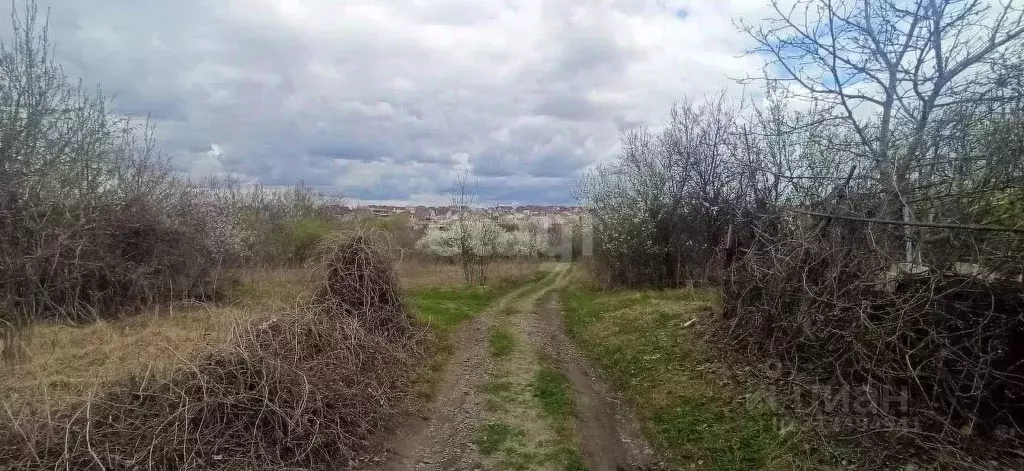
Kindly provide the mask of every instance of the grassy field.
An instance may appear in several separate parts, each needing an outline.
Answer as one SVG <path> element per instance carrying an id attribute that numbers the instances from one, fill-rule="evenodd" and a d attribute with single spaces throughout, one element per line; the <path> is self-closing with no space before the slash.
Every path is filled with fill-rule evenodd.
<path id="1" fill-rule="evenodd" d="M 229 301 L 222 305 L 158 306 L 136 315 L 119 320 L 78 325 L 41 323 L 28 326 L 19 333 L 20 346 L 17 359 L 0 363 L 0 405 L 13 415 L 43 413 L 47 410 L 78 402 L 99 392 L 114 381 L 127 376 L 146 376 L 159 377 L 190 363 L 199 356 L 227 344 L 238 324 L 262 321 L 294 305 L 307 291 L 309 271 L 289 269 L 254 271 L 240 274 L 241 282 L 229 293 Z"/>
<path id="2" fill-rule="evenodd" d="M 438 262 L 412 257 L 403 259 L 398 268 L 401 281 L 407 289 L 414 290 L 423 288 L 454 287 L 462 286 L 466 284 L 462 267 L 458 264 Z M 505 261 L 499 260 L 490 264 L 487 270 L 488 285 L 496 284 L 524 282 L 533 278 L 540 265 L 536 262 L 512 261 Z"/>
<path id="3" fill-rule="evenodd" d="M 621 391 L 636 410 L 649 439 L 672 467 L 694 469 L 813 469 L 815 461 L 800 428 L 784 427 L 773 409 L 732 381 L 714 361 L 700 329 L 719 303 L 714 293 L 699 291 L 601 291 L 590 287 L 578 271 L 562 296 L 568 332 L 588 356 L 603 369 L 611 386 Z M 232 294 L 232 302 L 224 305 L 165 307 L 115 322 L 102 322 L 79 326 L 38 324 L 22 331 L 23 348 L 18 360 L 0 365 L 0 405 L 6 414 L 37 414 L 87 398 L 123 376 L 161 376 L 230 341 L 237 324 L 260 322 L 297 304 L 314 284 L 307 269 L 246 272 Z M 417 388 L 417 394 L 429 398 L 437 375 L 452 351 L 450 332 L 465 320 L 487 309 L 498 298 L 548 273 L 542 265 L 505 264 L 492 270 L 492 282 L 485 286 L 466 286 L 458 266 L 407 260 L 398 268 L 413 313 L 436 334 L 432 360 Z M 533 401 L 567 444 L 572 437 L 572 400 L 565 377 L 550 367 L 534 373 L 528 385 Z M 513 447 L 523 432 L 500 421 L 485 426 L 477 438 L 481 452 Z M 497 325 L 488 334 L 488 350 L 496 359 L 504 358 L 522 347 L 508 329 Z M 499 404 L 509 387 L 504 381 L 488 382 L 489 393 Z M 581 461 L 570 446 L 558 461 L 575 465 Z"/>
<path id="4" fill-rule="evenodd" d="M 817 469 L 806 435 L 798 428 L 784 425 L 780 415 L 761 398 L 731 380 L 713 359 L 700 328 L 713 315 L 718 303 L 717 295 L 709 291 L 685 290 L 654 292 L 628 291 L 601 291 L 590 286 L 580 272 L 562 295 L 567 330 L 582 349 L 606 374 L 609 383 L 631 402 L 643 424 L 645 435 L 673 468 L 723 470 L 754 469 Z"/>
<path id="5" fill-rule="evenodd" d="M 148 312 L 124 321 L 95 323 L 83 326 L 61 325 L 32 325 L 21 333 L 22 348 L 18 360 L 0 367 L 0 402 L 14 411 L 29 412 L 37 408 L 52 408 L 76 402 L 97 392 L 109 383 L 128 375 L 162 375 L 178 368 L 205 352 L 224 344 L 230 337 L 234 325 L 256 317 L 255 311 L 231 307 L 221 308 L 183 308 Z"/>
<path id="6" fill-rule="evenodd" d="M 248 270 L 238 274 L 240 282 L 230 290 L 228 302 L 220 305 L 172 306 L 156 307 L 134 316 L 115 321 L 103 321 L 84 325 L 38 324 L 28 326 L 19 335 L 20 348 L 18 358 L 0 363 L 0 412 L 13 414 L 38 414 L 88 398 L 118 379 L 128 376 L 160 377 L 229 342 L 236 327 L 244 323 L 260 322 L 293 308 L 310 292 L 315 281 L 309 268 Z M 486 286 L 465 286 L 458 266 L 407 260 L 398 267 L 400 282 L 409 287 L 408 298 L 418 318 L 442 332 L 485 308 L 497 297 L 537 276 L 539 264 L 496 263 L 491 272 L 494 282 Z"/>
<path id="7" fill-rule="evenodd" d="M 434 336 L 430 347 L 432 354 L 427 366 L 415 385 L 415 394 L 424 400 L 432 397 L 441 371 L 455 350 L 450 338 L 451 331 L 464 321 L 484 311 L 500 297 L 533 281 L 540 280 L 548 271 L 543 264 L 496 263 L 491 272 L 492 280 L 488 285 L 466 285 L 462 276 L 461 268 L 453 265 L 441 264 L 430 269 L 428 265 L 418 261 L 404 262 L 400 267 L 400 278 L 408 288 L 408 298 L 417 319 L 429 326 Z M 506 353 L 514 347 L 514 340 L 496 331 L 489 340 L 498 353 Z"/>
<path id="8" fill-rule="evenodd" d="M 436 287 L 410 290 L 409 297 L 418 318 L 434 328 L 443 331 L 447 331 L 489 306 L 492 302 L 516 285 L 510 284 L 502 285 Z"/>
<path id="9" fill-rule="evenodd" d="M 490 281 L 485 285 L 466 285 L 460 267 L 448 264 L 429 264 L 418 261 L 404 261 L 400 267 L 400 277 L 404 285 L 408 287 L 408 294 L 413 308 L 419 319 L 439 331 L 447 331 L 474 315 L 482 311 L 501 296 L 527 283 L 540 279 L 547 272 L 544 266 L 538 263 L 526 264 L 515 262 L 496 262 L 489 270 Z"/>

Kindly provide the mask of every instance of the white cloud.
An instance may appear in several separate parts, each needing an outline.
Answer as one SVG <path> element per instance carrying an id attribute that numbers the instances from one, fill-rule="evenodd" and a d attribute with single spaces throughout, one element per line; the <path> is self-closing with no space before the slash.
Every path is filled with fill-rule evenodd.
<path id="1" fill-rule="evenodd" d="M 221 158 L 223 152 L 218 144 L 210 144 L 210 148 L 204 155 L 193 160 L 191 171 L 192 176 L 196 178 L 200 178 L 206 175 L 219 175 L 226 172 L 221 162 Z"/>
<path id="2" fill-rule="evenodd" d="M 737 16 L 755 21 L 767 13 L 761 0 L 623 0 L 437 1 L 425 0 L 232 0 L 225 2 L 139 0 L 103 0 L 75 3 L 52 0 L 52 34 L 69 72 L 119 91 L 118 107 L 127 113 L 151 114 L 159 123 L 164 144 L 189 173 L 226 172 L 279 185 L 300 180 L 359 199 L 400 200 L 442 195 L 455 171 L 471 167 L 481 181 L 481 198 L 506 201 L 570 202 L 569 191 L 581 168 L 615 154 L 620 127 L 665 118 L 672 101 L 685 95 L 700 97 L 730 85 L 730 79 L 758 73 L 760 59 L 741 55 L 749 43 L 732 23 Z M 218 142 L 217 155 L 211 157 L 211 142 Z"/>

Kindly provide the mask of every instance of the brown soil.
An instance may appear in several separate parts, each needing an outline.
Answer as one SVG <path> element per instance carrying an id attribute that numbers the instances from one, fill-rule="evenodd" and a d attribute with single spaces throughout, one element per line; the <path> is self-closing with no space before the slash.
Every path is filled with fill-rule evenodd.
<path id="1" fill-rule="evenodd" d="M 443 469 L 448 470 L 479 469 L 479 465 L 470 452 L 474 429 L 479 421 L 482 398 L 479 393 L 479 387 L 492 367 L 487 351 L 487 333 L 494 320 L 493 314 L 520 297 L 529 285 L 500 298 L 485 314 L 476 316 L 462 324 L 453 336 L 454 354 L 443 370 L 434 399 L 421 410 L 402 419 L 384 453 L 382 470 Z M 551 279 L 550 275 L 539 283 L 547 282 Z"/>
<path id="2" fill-rule="evenodd" d="M 597 372 L 570 342 L 565 333 L 562 314 L 552 298 L 544 306 L 534 320 L 530 335 L 542 350 L 555 360 L 560 370 L 568 377 L 573 387 L 577 417 L 577 428 L 580 438 L 584 459 L 590 471 L 621 470 L 644 470 L 660 468 L 653 451 L 641 433 L 639 425 L 630 410 L 604 385 Z"/>
<path id="3" fill-rule="evenodd" d="M 487 346 L 488 329 L 500 321 L 497 314 L 515 308 L 509 320 L 524 344 L 512 357 L 503 360 L 503 372 L 513 365 L 529 364 L 536 368 L 539 356 L 550 357 L 572 383 L 577 419 L 576 428 L 584 461 L 591 471 L 655 469 L 658 462 L 629 411 L 601 381 L 596 372 L 572 345 L 565 333 L 560 312 L 550 293 L 564 282 L 564 266 L 539 282 L 544 287 L 531 291 L 525 287 L 501 299 L 485 313 L 465 322 L 454 336 L 455 353 L 444 370 L 434 399 L 420 413 L 406 417 L 398 427 L 384 455 L 380 469 L 387 470 L 429 469 L 434 470 L 478 470 L 494 466 L 476 452 L 473 442 L 476 429 L 486 419 L 485 398 L 480 386 L 496 374 L 495 360 L 489 357 Z M 508 402 L 518 404 L 532 404 L 526 389 L 518 393 L 526 396 Z M 523 427 L 527 435 L 534 434 L 533 427 Z M 534 411 L 522 410 L 521 416 L 534 415 Z"/>
<path id="4" fill-rule="evenodd" d="M 405 418 L 400 425 L 388 450 L 388 456 L 382 469 L 387 470 L 438 469 L 477 469 L 475 463 L 466 461 L 473 457 L 469 450 L 482 399 L 477 392 L 480 384 L 490 367 L 486 349 L 486 336 L 492 321 L 492 316 L 484 315 L 472 319 L 461 326 L 455 337 L 456 352 L 444 371 L 434 400 L 419 414 Z"/>

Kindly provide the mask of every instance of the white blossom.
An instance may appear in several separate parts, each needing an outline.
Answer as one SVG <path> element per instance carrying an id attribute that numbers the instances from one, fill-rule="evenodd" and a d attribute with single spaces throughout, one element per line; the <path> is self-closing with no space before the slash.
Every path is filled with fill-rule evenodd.
<path id="1" fill-rule="evenodd" d="M 446 227 L 430 227 L 416 244 L 417 249 L 434 256 L 453 259 L 464 256 L 483 258 L 508 257 L 524 258 L 541 256 L 548 248 L 550 243 L 546 232 L 527 223 L 517 224 L 514 230 L 508 231 L 493 219 L 480 217 L 457 221 Z"/>

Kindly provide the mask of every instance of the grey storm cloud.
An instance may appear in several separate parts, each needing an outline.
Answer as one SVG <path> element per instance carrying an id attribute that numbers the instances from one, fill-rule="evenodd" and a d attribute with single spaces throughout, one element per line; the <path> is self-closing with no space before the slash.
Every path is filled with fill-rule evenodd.
<path id="1" fill-rule="evenodd" d="M 162 145 L 188 175 L 227 174 L 280 186 L 301 181 L 354 200 L 418 201 L 440 199 L 457 172 L 471 171 L 482 202 L 571 203 L 571 186 L 587 168 L 616 154 L 620 129 L 663 119 L 674 99 L 711 93 L 729 84 L 728 79 L 757 71 L 759 59 L 739 54 L 749 45 L 731 24 L 735 17 L 756 18 L 765 13 L 760 0 L 585 0 L 477 1 L 335 0 L 89 0 L 39 0 L 41 9 L 50 9 L 50 34 L 65 71 L 114 95 L 117 112 L 153 119 Z M 11 25 L 3 25 L 0 32 L 8 39 Z"/>

